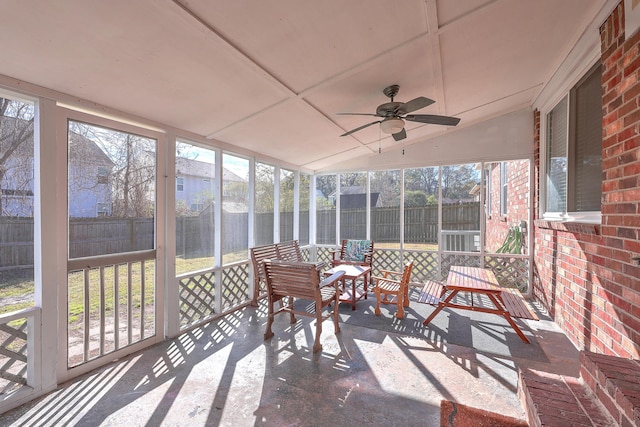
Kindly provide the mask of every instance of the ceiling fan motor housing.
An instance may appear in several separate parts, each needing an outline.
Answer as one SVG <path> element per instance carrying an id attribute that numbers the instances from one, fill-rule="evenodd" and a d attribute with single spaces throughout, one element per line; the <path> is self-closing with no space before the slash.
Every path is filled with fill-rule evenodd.
<path id="1" fill-rule="evenodd" d="M 396 112 L 397 108 L 403 104 L 402 102 L 388 102 L 378 106 L 376 110 L 376 116 L 386 117 L 397 116 Z"/>

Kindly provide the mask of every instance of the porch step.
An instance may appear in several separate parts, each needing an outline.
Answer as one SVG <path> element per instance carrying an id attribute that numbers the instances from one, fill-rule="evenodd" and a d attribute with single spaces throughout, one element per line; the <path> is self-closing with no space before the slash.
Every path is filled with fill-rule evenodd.
<path id="1" fill-rule="evenodd" d="M 579 378 L 569 377 L 532 370 L 519 370 L 518 395 L 527 415 L 530 427 L 543 427 L 594 426 L 601 427 L 618 426 L 615 420 L 610 416 L 589 387 L 582 382 Z"/>
<path id="2" fill-rule="evenodd" d="M 581 376 L 584 382 L 597 397 L 620 426 L 640 426 L 640 361 L 613 356 L 587 352 L 581 352 Z"/>

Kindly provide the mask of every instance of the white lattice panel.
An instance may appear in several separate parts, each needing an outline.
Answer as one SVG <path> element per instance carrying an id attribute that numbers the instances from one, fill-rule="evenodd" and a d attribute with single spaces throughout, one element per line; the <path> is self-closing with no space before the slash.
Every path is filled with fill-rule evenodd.
<path id="1" fill-rule="evenodd" d="M 529 286 L 529 260 L 526 258 L 509 256 L 507 255 L 503 256 L 493 255 L 485 257 L 485 267 L 492 270 L 501 286 L 506 287 L 513 287 L 518 288 L 522 293 L 527 293 Z"/>
<path id="2" fill-rule="evenodd" d="M 440 276 L 438 272 L 438 252 L 418 251 L 407 251 L 405 254 L 405 260 L 412 259 L 414 262 L 411 281 L 413 282 L 420 281 L 433 280 L 440 281 Z"/>
<path id="3" fill-rule="evenodd" d="M 248 263 L 245 263 L 225 268 L 222 273 L 222 307 L 223 311 L 241 304 L 249 298 L 249 267 Z"/>
<path id="4" fill-rule="evenodd" d="M 189 277 L 181 278 L 179 283 L 180 289 L 180 323 L 181 327 L 197 323 L 215 314 L 214 306 L 215 296 L 215 276 L 214 272 L 208 272 Z"/>
<path id="5" fill-rule="evenodd" d="M 27 319 L 23 318 L 9 323 L 0 324 L 0 395 L 8 395 L 15 391 L 27 383 Z"/>

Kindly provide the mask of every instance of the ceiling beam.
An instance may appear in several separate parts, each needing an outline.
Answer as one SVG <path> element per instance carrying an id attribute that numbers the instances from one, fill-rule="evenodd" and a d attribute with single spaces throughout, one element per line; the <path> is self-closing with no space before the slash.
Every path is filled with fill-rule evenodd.
<path id="1" fill-rule="evenodd" d="M 437 101 L 438 114 L 447 114 L 446 101 L 444 94 L 444 88 L 442 64 L 440 44 L 439 28 L 437 8 L 436 0 L 425 0 L 425 18 L 427 27 L 428 35 L 427 39 L 428 47 L 431 53 L 432 64 L 431 65 L 432 74 L 431 78 L 435 88 L 435 98 Z"/>

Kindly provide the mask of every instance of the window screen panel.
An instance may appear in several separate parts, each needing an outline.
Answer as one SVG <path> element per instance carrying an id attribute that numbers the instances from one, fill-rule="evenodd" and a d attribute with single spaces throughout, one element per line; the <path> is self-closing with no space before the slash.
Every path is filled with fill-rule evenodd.
<path id="1" fill-rule="evenodd" d="M 567 188 L 567 137 L 568 133 L 567 100 L 565 96 L 547 116 L 547 155 L 546 164 L 547 168 L 546 173 L 547 177 L 546 194 L 546 210 L 549 212 L 566 212 Z"/>
<path id="2" fill-rule="evenodd" d="M 574 211 L 597 211 L 601 209 L 602 159 L 602 102 L 601 69 L 597 68 L 582 82 L 575 89 L 575 163 L 575 180 L 574 184 L 575 196 Z"/>

